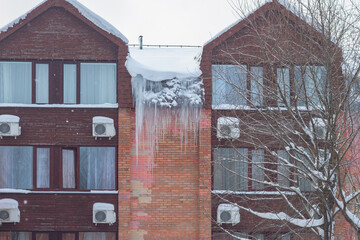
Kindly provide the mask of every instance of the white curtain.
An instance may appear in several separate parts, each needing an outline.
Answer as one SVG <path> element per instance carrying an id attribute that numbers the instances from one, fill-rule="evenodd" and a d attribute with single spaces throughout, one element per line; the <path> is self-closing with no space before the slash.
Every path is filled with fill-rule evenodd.
<path id="1" fill-rule="evenodd" d="M 248 190 L 248 181 L 246 178 L 248 175 L 248 160 L 247 162 L 248 148 L 240 148 L 236 149 L 232 148 L 219 148 L 214 150 L 215 163 L 214 168 L 214 190 L 224 190 L 241 191 Z"/>
<path id="2" fill-rule="evenodd" d="M 115 240 L 116 238 L 116 234 L 113 232 L 80 232 L 79 235 L 79 240 Z"/>
<path id="3" fill-rule="evenodd" d="M 285 166 L 285 163 L 280 158 L 284 159 L 288 161 L 289 161 L 289 154 L 284 150 L 279 150 L 277 151 L 278 157 L 278 184 L 281 186 L 285 187 L 289 187 L 290 185 L 290 171 L 289 167 Z"/>
<path id="4" fill-rule="evenodd" d="M 80 102 L 83 104 L 93 104 L 112 103 L 116 103 L 116 63 L 81 63 L 80 78 Z"/>
<path id="5" fill-rule="evenodd" d="M 31 62 L 0 62 L 0 103 L 25 103 L 30 104 L 32 101 L 32 66 Z"/>
<path id="6" fill-rule="evenodd" d="M 290 73 L 288 68 L 277 68 L 277 84 L 279 85 L 279 89 L 277 89 L 278 93 L 278 102 L 280 106 L 284 106 L 285 105 L 282 97 L 281 96 L 282 94 L 285 99 L 288 105 L 289 103 L 290 105 Z"/>
<path id="7" fill-rule="evenodd" d="M 115 189 L 115 147 L 80 147 L 80 189 Z"/>
<path id="8" fill-rule="evenodd" d="M 33 148 L 24 146 L 0 146 L 0 188 L 28 189 L 32 189 L 33 185 Z"/>
<path id="9" fill-rule="evenodd" d="M 76 68 L 76 64 L 64 64 L 64 96 L 63 96 L 65 105 L 66 104 L 76 104 L 76 90 L 77 92 L 76 83 L 77 75 Z"/>
<path id="10" fill-rule="evenodd" d="M 262 190 L 264 187 L 264 183 L 263 185 L 264 179 L 264 169 L 263 171 L 264 165 L 264 150 L 252 150 L 252 178 L 254 179 L 252 182 L 252 186 L 253 190 Z"/>
<path id="11" fill-rule="evenodd" d="M 49 188 L 50 186 L 50 149 L 48 148 L 37 148 L 36 154 L 37 158 L 37 188 Z"/>
<path id="12" fill-rule="evenodd" d="M 49 65 L 47 64 L 36 64 L 36 103 L 49 103 Z"/>
<path id="13" fill-rule="evenodd" d="M 246 65 L 212 65 L 212 104 L 215 105 L 225 104 L 240 105 L 246 105 L 247 103 L 246 97 L 247 91 L 247 71 Z"/>
<path id="14" fill-rule="evenodd" d="M 251 77 L 250 75 L 251 89 L 251 97 L 250 99 L 252 104 L 256 105 L 257 106 L 261 106 L 263 103 L 263 67 L 251 67 L 250 69 Z"/>
<path id="15" fill-rule="evenodd" d="M 62 152 L 62 168 L 63 176 L 62 174 L 63 180 L 63 188 L 75 188 L 75 151 L 70 149 L 63 149 Z"/>

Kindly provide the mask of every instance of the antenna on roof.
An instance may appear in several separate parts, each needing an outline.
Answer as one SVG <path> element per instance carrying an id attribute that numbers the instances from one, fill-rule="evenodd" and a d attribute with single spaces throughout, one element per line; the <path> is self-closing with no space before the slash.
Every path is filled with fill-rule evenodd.
<path id="1" fill-rule="evenodd" d="M 143 49 L 143 37 L 141 34 L 139 37 L 139 48 L 142 49 Z"/>

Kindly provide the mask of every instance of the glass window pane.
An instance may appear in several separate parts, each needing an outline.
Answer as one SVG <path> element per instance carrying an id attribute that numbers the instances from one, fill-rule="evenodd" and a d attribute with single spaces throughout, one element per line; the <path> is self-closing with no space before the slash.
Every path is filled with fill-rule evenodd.
<path id="1" fill-rule="evenodd" d="M 63 188 L 75 188 L 75 151 L 70 149 L 63 149 L 62 152 L 62 167 L 63 171 L 62 172 L 63 184 Z"/>
<path id="2" fill-rule="evenodd" d="M 30 104 L 32 101 L 32 66 L 31 62 L 0 62 L 0 103 L 26 103 Z"/>
<path id="3" fill-rule="evenodd" d="M 36 233 L 36 240 L 49 240 L 49 234 L 47 233 Z"/>
<path id="4" fill-rule="evenodd" d="M 75 240 L 76 238 L 75 237 L 75 233 L 62 233 L 62 240 Z"/>
<path id="5" fill-rule="evenodd" d="M 25 146 L 0 146 L 0 188 L 30 189 L 34 188 L 33 187 L 33 148 Z"/>
<path id="6" fill-rule="evenodd" d="M 263 185 L 264 179 L 264 169 L 263 171 L 264 165 L 264 150 L 252 150 L 252 180 L 253 178 L 252 184 L 252 188 L 255 190 L 260 190 L 264 188 L 264 183 Z"/>
<path id="7" fill-rule="evenodd" d="M 306 157 L 307 154 L 308 156 L 312 153 L 307 149 L 305 149 L 303 153 L 304 154 L 297 153 L 295 154 L 296 158 L 296 164 L 298 168 L 294 174 L 295 174 L 296 177 L 297 175 L 298 185 L 301 191 L 312 191 L 314 190 L 312 187 L 310 182 L 307 178 L 309 171 L 311 171 L 312 167 L 310 161 L 309 163 L 309 158 Z M 306 170 L 306 169 L 305 165 L 306 166 L 311 169 L 310 170 Z"/>
<path id="8" fill-rule="evenodd" d="M 32 236 L 31 232 L 12 232 L 12 236 L 11 240 L 32 240 Z"/>
<path id="9" fill-rule="evenodd" d="M 289 167 L 285 166 L 286 162 L 283 161 L 285 161 L 289 162 L 289 154 L 284 150 L 279 150 L 277 151 L 278 157 L 278 183 L 280 186 L 289 187 L 290 185 L 290 179 L 289 181 L 290 175 L 290 171 Z M 284 160 L 281 160 L 282 159 Z"/>
<path id="10" fill-rule="evenodd" d="M 37 148 L 36 154 L 37 158 L 37 188 L 49 188 L 50 186 L 50 149 L 48 148 Z"/>
<path id="11" fill-rule="evenodd" d="M 36 103 L 49 103 L 49 65 L 47 64 L 36 64 L 36 81 L 35 79 L 36 85 Z"/>
<path id="12" fill-rule="evenodd" d="M 112 103 L 116 103 L 116 63 L 81 63 L 80 80 L 80 102 L 83 104 L 93 104 Z"/>
<path id="13" fill-rule="evenodd" d="M 80 232 L 79 235 L 79 240 L 116 240 L 116 233 L 114 232 Z"/>
<path id="14" fill-rule="evenodd" d="M 64 103 L 71 104 L 76 104 L 76 91 L 77 93 L 76 84 L 77 73 L 76 70 L 76 64 L 64 64 L 64 94 L 63 99 L 64 97 Z"/>
<path id="15" fill-rule="evenodd" d="M 215 105 L 227 104 L 236 105 L 246 105 L 247 83 L 247 70 L 246 65 L 212 65 L 212 104 Z"/>
<path id="16" fill-rule="evenodd" d="M 251 67 L 250 70 L 251 94 L 251 98 L 250 99 L 252 104 L 257 106 L 261 106 L 263 103 L 263 68 L 261 67 Z"/>
<path id="17" fill-rule="evenodd" d="M 277 88 L 278 94 L 278 102 L 280 106 L 284 106 L 285 100 L 287 104 L 290 104 L 290 73 L 288 68 L 277 68 L 277 78 L 278 90 Z"/>
<path id="18" fill-rule="evenodd" d="M 80 189 L 115 189 L 115 147 L 80 147 Z"/>
<path id="19" fill-rule="evenodd" d="M 214 150 L 215 165 L 214 166 L 214 190 L 226 190 L 239 191 L 248 190 L 248 183 L 247 179 L 248 173 L 248 164 L 247 160 L 248 148 L 231 149 L 233 148 L 219 148 Z"/>

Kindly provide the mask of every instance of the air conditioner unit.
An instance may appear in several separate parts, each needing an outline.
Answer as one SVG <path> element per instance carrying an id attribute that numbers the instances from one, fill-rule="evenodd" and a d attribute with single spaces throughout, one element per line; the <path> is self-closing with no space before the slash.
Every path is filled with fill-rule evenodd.
<path id="1" fill-rule="evenodd" d="M 116 214 L 114 210 L 114 206 L 113 204 L 105 203 L 94 203 L 93 208 L 93 223 L 98 224 L 107 224 L 111 225 L 116 222 Z"/>
<path id="2" fill-rule="evenodd" d="M 326 121 L 321 118 L 313 118 L 311 122 L 310 123 L 311 130 L 312 130 L 318 139 L 325 139 L 327 127 Z M 314 130 L 313 128 L 314 126 Z"/>
<path id="3" fill-rule="evenodd" d="M 232 117 L 219 117 L 217 121 L 217 137 L 220 139 L 224 138 L 227 139 L 235 139 L 240 137 L 240 132 L 239 123 L 240 123 L 239 119 Z"/>
<path id="4" fill-rule="evenodd" d="M 16 200 L 12 199 L 0 199 L 0 225 L 3 223 L 19 223 L 20 221 L 20 211 L 18 207 L 18 203 Z"/>
<path id="5" fill-rule="evenodd" d="M 12 136 L 16 138 L 16 137 L 21 135 L 21 128 L 19 125 L 20 118 L 18 116 L 12 115 L 2 114 L 4 115 L 0 115 L 0 139 L 2 139 L 4 135 L 5 136 Z"/>
<path id="6" fill-rule="evenodd" d="M 217 209 L 217 222 L 220 224 L 230 224 L 234 225 L 240 222 L 240 218 L 239 207 L 232 204 L 220 204 Z"/>
<path id="7" fill-rule="evenodd" d="M 107 137 L 110 139 L 116 135 L 115 130 L 114 124 L 114 120 L 110 118 L 101 116 L 94 116 L 93 119 L 92 125 L 93 125 L 92 129 L 92 133 L 96 140 L 99 137 Z"/>

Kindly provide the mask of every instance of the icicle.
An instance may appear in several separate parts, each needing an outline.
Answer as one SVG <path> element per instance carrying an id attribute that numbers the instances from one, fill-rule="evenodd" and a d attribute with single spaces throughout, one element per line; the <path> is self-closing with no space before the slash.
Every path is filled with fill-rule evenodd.
<path id="1" fill-rule="evenodd" d="M 155 82 L 144 79 L 141 75 L 138 75 L 132 79 L 132 90 L 135 104 L 136 120 L 136 154 L 138 159 L 139 153 L 139 144 L 145 137 L 148 139 L 150 147 L 150 153 L 153 157 L 158 150 L 158 144 L 161 138 L 163 141 L 171 126 L 178 127 L 181 140 L 181 148 L 185 147 L 185 152 L 188 139 L 188 131 L 194 133 L 194 138 L 196 141 L 198 130 L 204 91 L 201 78 L 178 79 L 176 78 L 159 82 Z"/>

